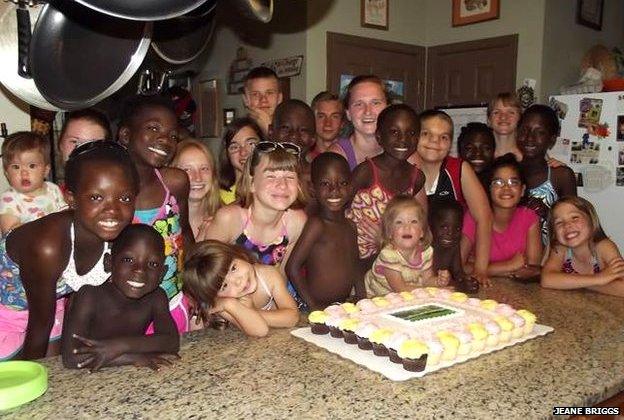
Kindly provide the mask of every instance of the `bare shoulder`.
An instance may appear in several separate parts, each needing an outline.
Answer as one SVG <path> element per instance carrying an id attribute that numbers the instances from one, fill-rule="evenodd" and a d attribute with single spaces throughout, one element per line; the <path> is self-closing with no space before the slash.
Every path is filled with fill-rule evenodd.
<path id="1" fill-rule="evenodd" d="M 244 213 L 246 210 L 235 204 L 231 204 L 220 208 L 216 213 L 212 222 L 207 227 L 204 232 L 203 239 L 213 239 L 225 242 L 230 242 L 242 232 L 244 223 Z"/>
<path id="2" fill-rule="evenodd" d="M 70 227 L 73 221 L 73 212 L 70 210 L 53 213 L 35 221 L 23 225 L 11 232 L 7 239 L 7 248 L 12 257 L 16 255 L 16 263 L 20 257 L 29 258 L 35 258 L 38 260 L 59 260 L 64 261 L 67 257 L 70 244 Z"/>
<path id="3" fill-rule="evenodd" d="M 159 169 L 164 181 L 168 188 L 172 190 L 174 194 L 186 191 L 189 187 L 189 181 L 188 176 L 185 172 L 180 169 L 171 167 L 167 167 Z"/>
<path id="4" fill-rule="evenodd" d="M 601 259 L 603 259 L 607 263 L 616 258 L 621 258 L 620 252 L 616 244 L 611 240 L 606 238 L 596 243 L 595 247 L 597 252 Z"/>
<path id="5" fill-rule="evenodd" d="M 284 278 L 279 269 L 275 266 L 260 264 L 254 265 L 254 267 L 258 275 L 266 282 L 268 286 L 272 288 L 272 286 L 279 282 L 280 283 L 284 283 Z"/>
<path id="6" fill-rule="evenodd" d="M 287 214 L 286 224 L 288 232 L 301 232 L 307 220 L 307 216 L 304 210 L 298 209 L 288 209 Z"/>
<path id="7" fill-rule="evenodd" d="M 212 223 L 218 222 L 219 223 L 236 223 L 241 221 L 243 217 L 243 213 L 247 211 L 237 204 L 232 204 L 221 207 L 216 211 L 215 217 Z"/>
<path id="8" fill-rule="evenodd" d="M 356 191 L 360 189 L 365 188 L 370 186 L 373 180 L 373 176 L 371 164 L 366 160 L 356 166 L 353 172 L 352 177 L 352 183 L 353 187 Z"/>
<path id="9" fill-rule="evenodd" d="M 555 178 L 563 182 L 567 182 L 571 181 L 576 183 L 576 178 L 573 170 L 569 167 L 564 165 L 559 167 L 551 168 L 551 170 Z"/>

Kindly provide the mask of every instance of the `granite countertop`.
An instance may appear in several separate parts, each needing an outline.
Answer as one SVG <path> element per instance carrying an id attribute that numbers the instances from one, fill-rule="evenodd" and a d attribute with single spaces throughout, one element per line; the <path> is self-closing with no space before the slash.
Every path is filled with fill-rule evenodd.
<path id="1" fill-rule="evenodd" d="M 624 389 L 624 300 L 584 291 L 555 291 L 542 289 L 536 284 L 526 285 L 501 279 L 491 288 L 478 294 L 480 298 L 490 298 L 536 312 L 539 323 L 554 327 L 554 333 L 431 374 L 424 377 L 403 382 L 393 382 L 374 372 L 290 335 L 289 330 L 273 330 L 267 338 L 251 339 L 234 330 L 221 331 L 209 330 L 193 333 L 183 339 L 180 354 L 182 359 L 173 366 L 155 373 L 146 368 L 124 367 L 106 369 L 96 374 L 63 369 L 59 357 L 42 361 L 49 368 L 49 391 L 39 399 L 11 412 L 11 417 L 22 418 L 252 418 L 466 418 L 539 418 L 551 416 L 553 406 L 577 406 L 594 405 Z"/>

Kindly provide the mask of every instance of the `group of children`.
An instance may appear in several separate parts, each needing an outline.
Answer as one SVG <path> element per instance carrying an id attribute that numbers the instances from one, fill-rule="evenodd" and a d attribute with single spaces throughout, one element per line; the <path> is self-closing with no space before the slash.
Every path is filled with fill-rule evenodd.
<path id="1" fill-rule="evenodd" d="M 211 154 L 198 140 L 178 140 L 178 122 L 171 103 L 157 96 L 130 99 L 121 117 L 116 142 L 107 137 L 78 146 L 67 158 L 63 195 L 46 179 L 50 166 L 46 141 L 31 133 L 15 133 L 2 146 L 3 166 L 11 187 L 0 205 L 0 358 L 38 358 L 52 352 L 60 337 L 65 366 L 95 370 L 105 366 L 131 364 L 153 367 L 168 364 L 179 349 L 179 334 L 203 325 L 222 326 L 230 322 L 250 336 L 264 336 L 271 327 L 293 327 L 299 320 L 299 311 L 319 309 L 335 302 L 429 286 L 452 286 L 473 293 L 496 276 L 531 278 L 542 273 L 542 286 L 565 289 L 586 287 L 604 293 L 624 296 L 624 263 L 615 245 L 604 235 L 592 204 L 577 196 L 571 169 L 546 158 L 560 130 L 554 111 L 537 104 L 518 114 L 517 127 L 499 123 L 517 134 L 517 149 L 497 158 L 495 133 L 485 125 L 469 124 L 459 136 L 459 157 L 449 157 L 454 124 L 445 112 L 431 110 L 418 114 L 406 104 L 389 105 L 378 98 L 383 82 L 372 75 L 352 80 L 344 106 L 359 136 L 371 131 L 379 149 L 373 156 L 328 152 L 314 153 L 317 134 L 313 110 L 301 100 L 283 100 L 273 84 L 245 98 L 246 106 L 255 100 L 260 108 L 225 131 L 221 178 Z M 271 106 L 262 108 L 268 98 L 276 102 L 271 116 Z M 362 150 L 360 143 L 342 142 Z M 543 248 L 548 250 L 542 270 Z"/>

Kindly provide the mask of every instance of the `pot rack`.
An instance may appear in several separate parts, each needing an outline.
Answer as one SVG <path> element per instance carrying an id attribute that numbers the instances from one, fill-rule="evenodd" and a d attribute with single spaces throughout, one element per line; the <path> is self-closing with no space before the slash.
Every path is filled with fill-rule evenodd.
<path id="1" fill-rule="evenodd" d="M 0 83 L 19 98 L 31 105 L 48 110 L 70 110 L 89 107 L 112 95 L 127 83 L 140 69 L 151 45 L 156 55 L 170 66 L 185 64 L 197 59 L 208 44 L 214 30 L 216 0 L 0 0 L 0 63 Z M 227 5 L 233 4 L 244 16 L 267 23 L 271 20 L 273 12 L 273 0 L 228 0 Z M 168 28 L 173 34 L 168 37 L 159 35 Z M 187 46 L 195 38 L 195 43 L 181 52 L 180 46 Z M 186 33 L 180 32 L 181 27 L 189 27 Z"/>

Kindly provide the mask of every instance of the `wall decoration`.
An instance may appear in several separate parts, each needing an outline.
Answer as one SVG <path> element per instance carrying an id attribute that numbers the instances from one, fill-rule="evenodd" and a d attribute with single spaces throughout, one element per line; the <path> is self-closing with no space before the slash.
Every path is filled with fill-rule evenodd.
<path id="1" fill-rule="evenodd" d="M 616 170 L 616 186 L 624 186 L 624 167 L 617 167 Z"/>
<path id="2" fill-rule="evenodd" d="M 295 76 L 300 74 L 303 61 L 303 55 L 299 55 L 297 56 L 289 57 L 285 58 L 272 60 L 262 63 L 261 66 L 267 67 L 273 70 L 277 74 L 278 78 L 290 77 Z"/>
<path id="3" fill-rule="evenodd" d="M 389 0 L 361 0 L 361 26 L 378 29 L 388 30 L 389 24 Z"/>
<path id="4" fill-rule="evenodd" d="M 617 120 L 617 133 L 616 137 L 617 141 L 624 141 L 624 115 L 618 115 Z"/>
<path id="5" fill-rule="evenodd" d="M 242 93 L 244 83 L 244 79 L 249 71 L 252 67 L 252 61 L 248 57 L 247 52 L 244 47 L 238 47 L 236 55 L 236 59 L 231 63 L 230 67 L 227 93 L 233 95 Z"/>
<path id="6" fill-rule="evenodd" d="M 452 26 L 459 26 L 471 24 L 499 18 L 500 5 L 499 0 L 453 0 L 452 7 Z"/>
<path id="7" fill-rule="evenodd" d="M 234 108 L 224 108 L 223 111 L 223 120 L 224 126 L 226 126 L 232 123 L 236 117 L 236 109 Z"/>
<path id="8" fill-rule="evenodd" d="M 604 0 L 578 0 L 577 9 L 576 21 L 580 24 L 599 31 L 602 29 L 602 23 L 604 4 Z"/>

